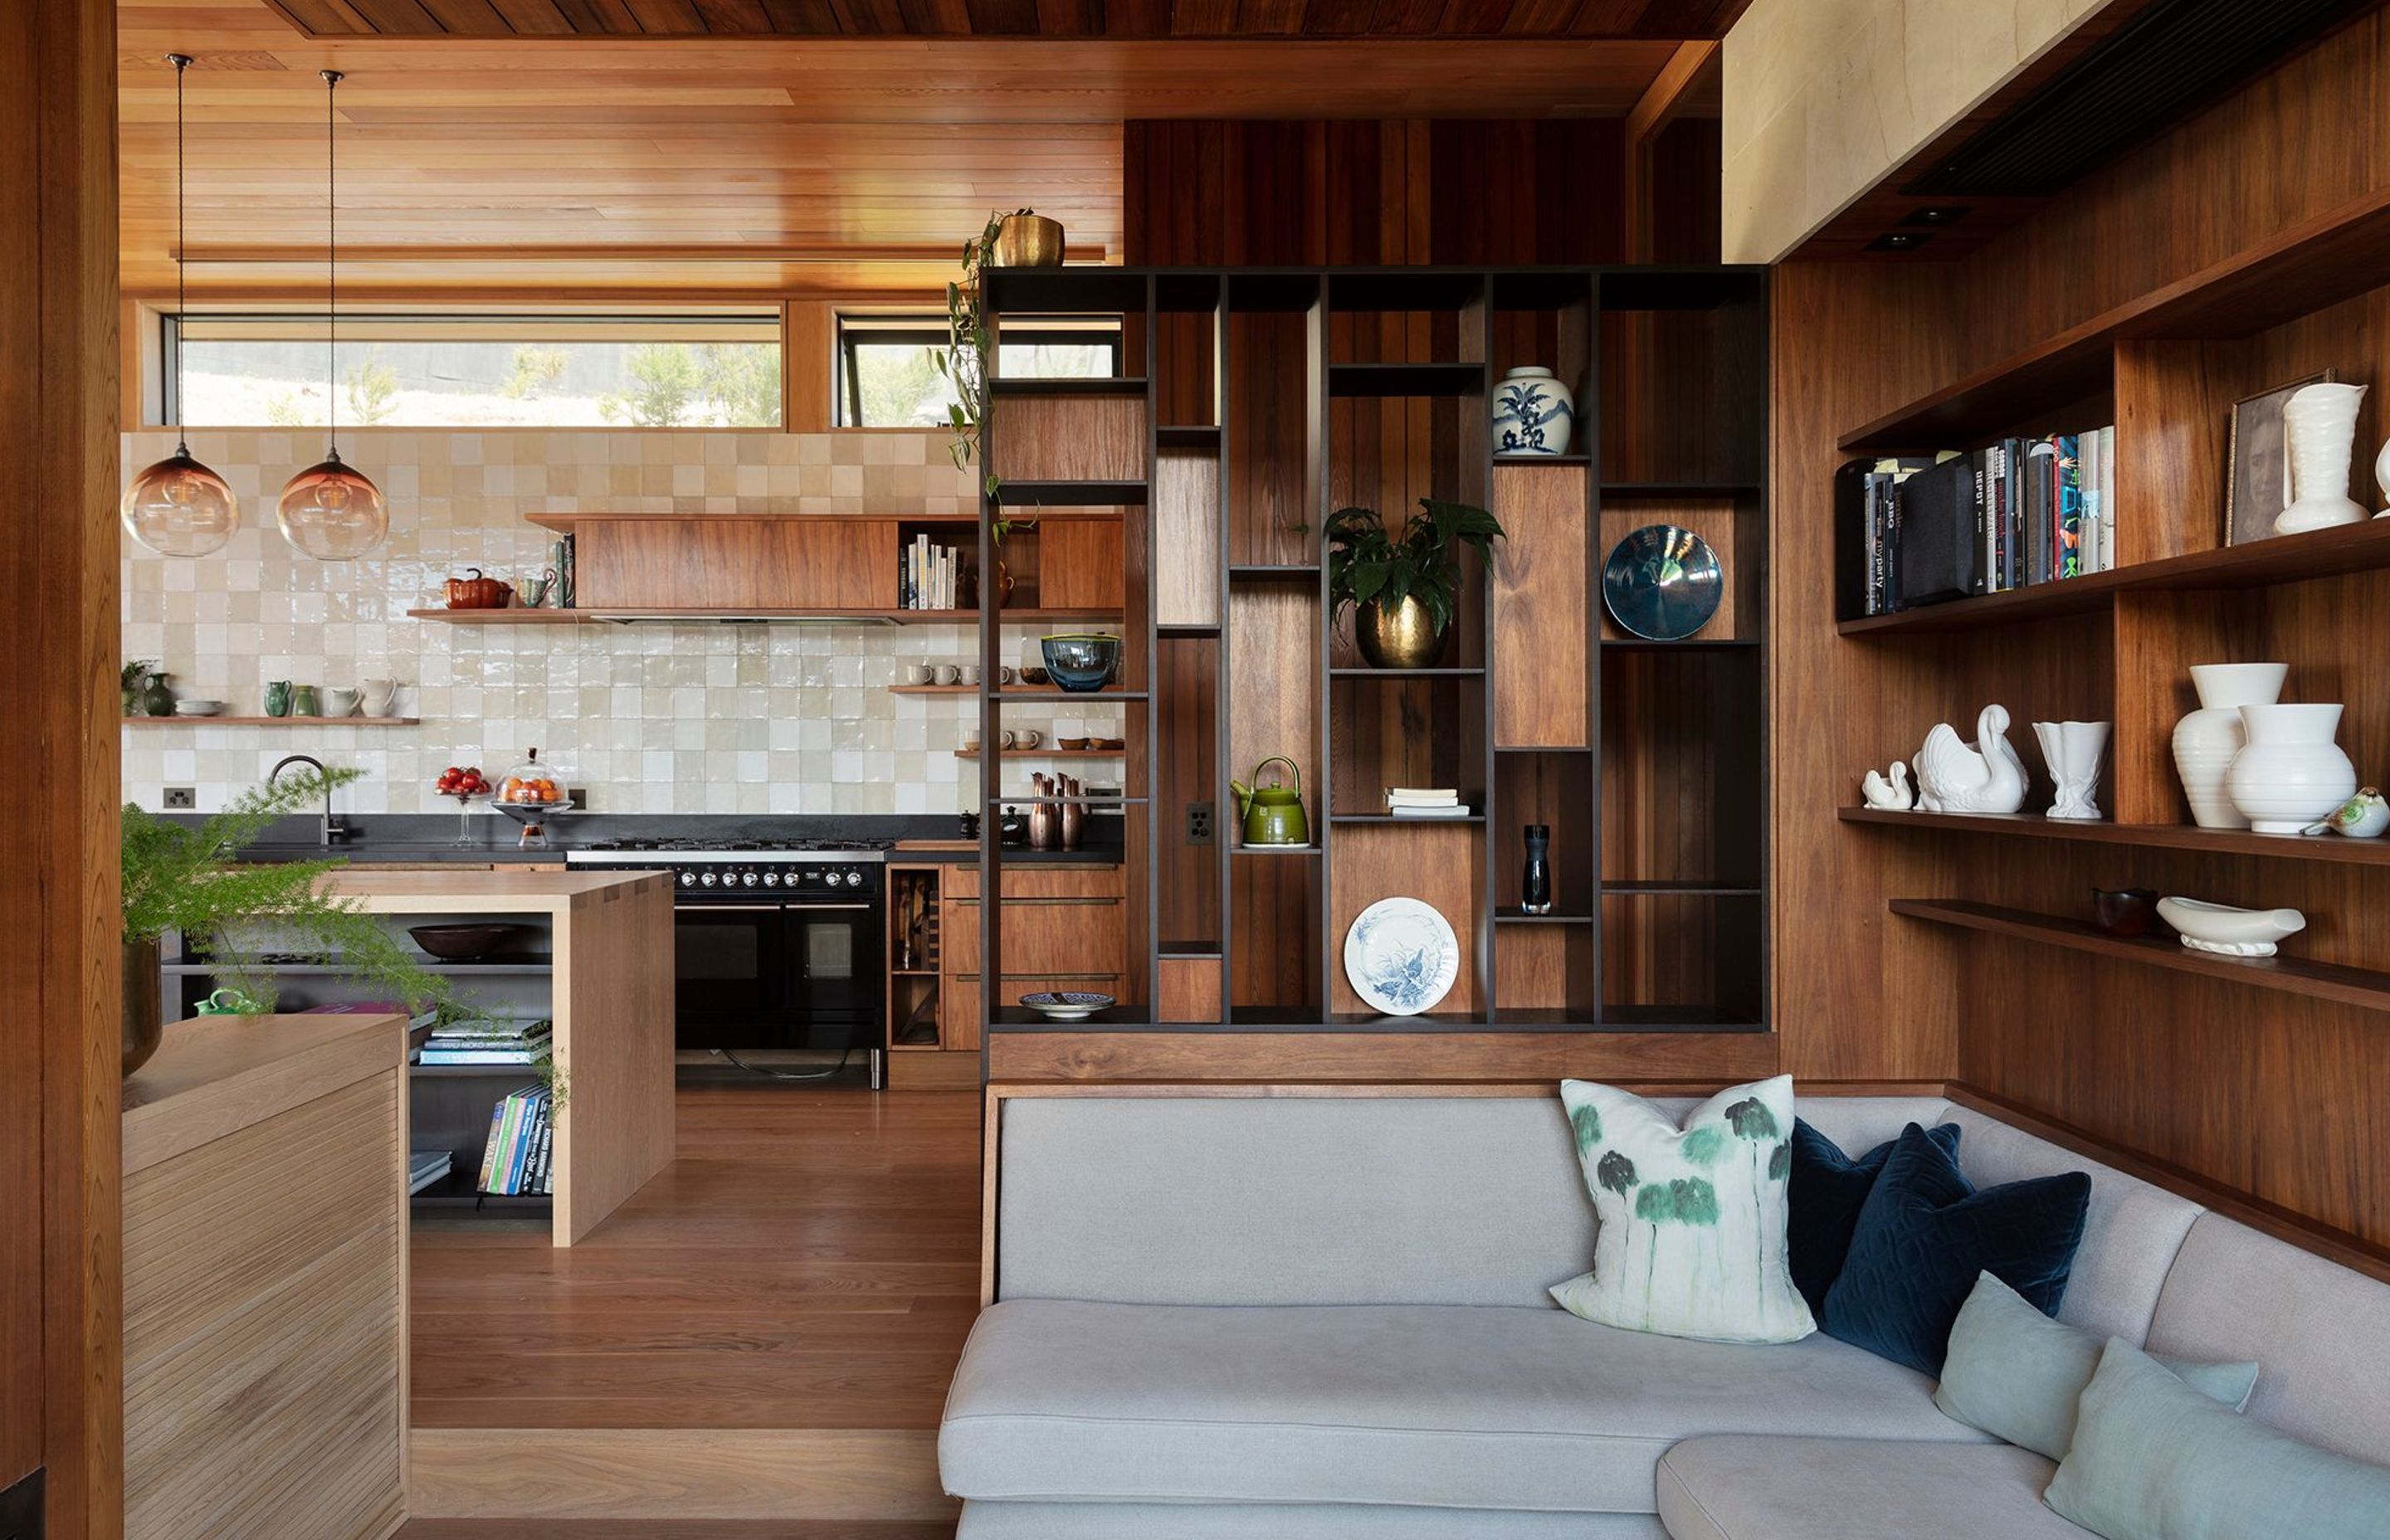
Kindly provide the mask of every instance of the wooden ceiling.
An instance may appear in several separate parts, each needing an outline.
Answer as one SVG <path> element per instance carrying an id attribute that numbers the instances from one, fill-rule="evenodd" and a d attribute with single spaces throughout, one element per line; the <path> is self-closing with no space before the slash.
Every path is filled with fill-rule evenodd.
<path id="1" fill-rule="evenodd" d="M 1750 0 L 274 0 L 275 6 L 302 31 L 316 37 L 703 36 L 1122 37 L 1633 37 L 1683 39 L 1721 37 Z"/>
<path id="2" fill-rule="evenodd" d="M 187 77 L 189 283 L 195 300 L 312 300 L 323 285 L 325 66 L 348 72 L 338 93 L 342 297 L 348 300 L 646 300 L 934 292 L 990 209 L 1033 206 L 1066 224 L 1073 260 L 1116 258 L 1121 243 L 1121 122 L 1130 118 L 1439 118 L 1623 115 L 1672 57 L 1674 43 L 1639 37 L 1311 40 L 1242 37 L 462 38 L 303 36 L 269 0 L 124 0 L 119 10 L 122 276 L 128 294 L 171 298 L 174 278 L 173 50 L 197 57 Z M 408 15 L 644 14 L 649 7 L 596 0 L 340 0 L 341 14 L 388 20 Z M 1547 12 L 1579 25 L 1596 12 L 1622 28 L 1668 6 L 1613 0 L 1561 5 L 1311 6 L 1378 16 L 1421 8 L 1452 22 L 1494 16 L 1522 26 Z M 935 22 L 1018 7 L 905 3 L 818 8 Z M 755 7 L 702 4 L 699 16 L 750 14 Z"/>

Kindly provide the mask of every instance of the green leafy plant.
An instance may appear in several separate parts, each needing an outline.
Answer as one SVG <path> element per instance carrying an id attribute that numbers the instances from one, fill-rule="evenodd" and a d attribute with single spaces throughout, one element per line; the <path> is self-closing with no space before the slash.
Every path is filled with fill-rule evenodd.
<path id="1" fill-rule="evenodd" d="M 385 420 L 395 406 L 399 384 L 395 372 L 381 357 L 378 344 L 369 349 L 366 357 L 349 370 L 343 380 L 352 421 L 366 427 Z"/>
<path id="2" fill-rule="evenodd" d="M 995 338 L 986 319 L 982 277 L 1007 214 L 992 211 L 982 232 L 962 245 L 960 278 L 946 285 L 950 345 L 932 353 L 937 368 L 952 384 L 957 399 L 947 409 L 954 436 L 949 452 L 957 470 L 967 470 L 974 461 L 981 462 L 983 494 L 995 497 L 1001 480 L 983 462 L 982 446 L 987 400 L 986 380 Z M 1030 215 L 1035 211 L 1022 207 L 1016 215 Z"/>
<path id="3" fill-rule="evenodd" d="M 1420 508 L 1394 533 L 1376 511 L 1353 506 L 1337 510 L 1322 532 L 1329 547 L 1330 597 L 1339 614 L 1348 608 L 1375 602 L 1391 610 L 1407 598 L 1415 600 L 1426 610 L 1434 634 L 1442 636 L 1454 617 L 1460 577 L 1458 551 L 1465 544 L 1490 558 L 1493 540 L 1507 535 L 1491 512 L 1470 504 L 1421 498 Z"/>
<path id="4" fill-rule="evenodd" d="M 236 853 L 260 837 L 276 819 L 317 806 L 329 788 L 357 779 L 360 772 L 341 768 L 320 776 L 311 772 L 250 791 L 197 826 L 174 823 L 129 803 L 121 812 L 122 937 L 128 943 L 154 941 L 173 930 L 212 958 L 225 984 L 269 1010 L 275 995 L 272 975 L 253 943 L 261 936 L 272 936 L 276 952 L 321 964 L 334 964 L 407 1004 L 411 1010 L 463 1011 L 446 981 L 425 970 L 393 935 L 362 911 L 356 901 L 322 892 L 318 880 L 348 864 L 342 858 L 272 863 L 241 863 Z"/>

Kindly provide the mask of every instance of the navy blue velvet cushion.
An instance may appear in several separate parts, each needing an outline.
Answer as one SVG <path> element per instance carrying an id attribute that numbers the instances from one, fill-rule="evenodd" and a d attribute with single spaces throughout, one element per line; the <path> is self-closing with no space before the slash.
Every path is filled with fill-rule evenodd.
<path id="1" fill-rule="evenodd" d="M 1809 1124 L 1796 1118 L 1790 1144 L 1788 1254 L 1792 1278 L 1817 1318 L 1823 1321 L 1826 1294 L 1843 1269 L 1862 1209 L 1895 1146 L 1889 1139 L 1855 1160 Z M 1947 1123 L 1927 1131 L 1927 1137 L 1955 1159 L 1961 1131 L 1957 1123 Z"/>
<path id="2" fill-rule="evenodd" d="M 1975 1190 L 1949 1154 L 1914 1123 L 1900 1134 L 1859 1215 L 1844 1269 L 1828 1292 L 1820 1324 L 1829 1334 L 1927 1374 L 1940 1375 L 1952 1327 L 1980 1272 L 1989 1272 L 2046 1315 L 2056 1314 L 2084 1231 L 2090 1184 L 2088 1174 L 2077 1172 Z"/>

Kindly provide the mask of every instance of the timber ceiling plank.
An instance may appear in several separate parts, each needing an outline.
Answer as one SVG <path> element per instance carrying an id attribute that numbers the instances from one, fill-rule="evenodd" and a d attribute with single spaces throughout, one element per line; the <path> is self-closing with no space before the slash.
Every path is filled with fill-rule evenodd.
<path id="1" fill-rule="evenodd" d="M 1182 37 L 1607 37 L 1717 38 L 1747 5 L 1749 0 L 269 0 L 276 9 L 304 33 L 324 37 L 563 35 L 650 36 Z"/>

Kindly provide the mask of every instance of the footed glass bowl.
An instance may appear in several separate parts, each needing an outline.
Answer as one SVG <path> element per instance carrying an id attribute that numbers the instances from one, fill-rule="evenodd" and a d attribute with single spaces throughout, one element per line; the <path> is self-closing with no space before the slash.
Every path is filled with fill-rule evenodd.
<path id="1" fill-rule="evenodd" d="M 1054 682 L 1065 691 L 1085 693 L 1099 691 L 1111 677 L 1119 662 L 1122 640 L 1116 635 L 1098 634 L 1047 635 L 1041 639 L 1042 657 Z"/>

